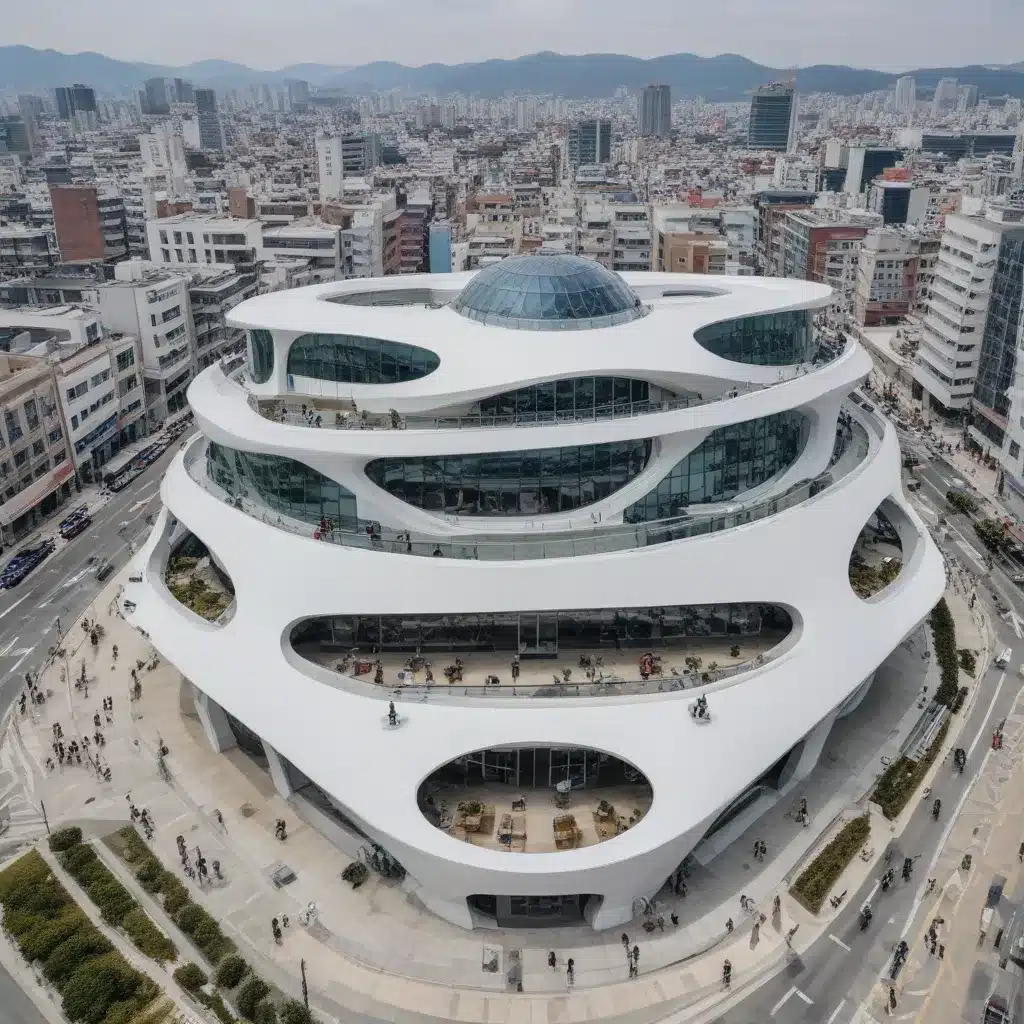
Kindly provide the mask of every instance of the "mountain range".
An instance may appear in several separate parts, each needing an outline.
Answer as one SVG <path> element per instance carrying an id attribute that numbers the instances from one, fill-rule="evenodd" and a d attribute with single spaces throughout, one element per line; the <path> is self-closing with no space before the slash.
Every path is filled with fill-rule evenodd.
<path id="1" fill-rule="evenodd" d="M 552 93 L 570 98 L 598 98 L 610 96 L 620 85 L 632 90 L 651 83 L 669 84 L 675 97 L 700 95 L 715 101 L 741 101 L 762 83 L 795 78 L 798 91 L 855 95 L 892 87 L 897 74 L 841 65 L 813 65 L 795 70 L 772 68 L 731 53 L 708 58 L 685 52 L 647 59 L 618 54 L 567 55 L 544 52 L 511 59 L 499 59 L 453 65 L 434 63 L 413 67 L 383 60 L 355 67 L 303 63 L 272 70 L 255 69 L 230 61 L 206 60 L 179 67 L 116 60 L 95 52 L 68 54 L 18 45 L 0 47 L 0 91 L 38 91 L 82 81 L 102 92 L 120 93 L 140 86 L 145 79 L 158 76 L 187 78 L 198 85 L 224 89 L 259 83 L 278 85 L 291 78 L 303 78 L 319 88 L 341 89 L 354 94 L 375 90 L 402 89 L 416 93 L 474 93 L 496 97 L 508 92 Z M 919 90 L 930 91 L 941 77 L 955 77 L 963 84 L 977 85 L 982 95 L 1024 97 L 1024 61 L 1015 64 L 925 68 L 905 72 L 916 79 Z"/>

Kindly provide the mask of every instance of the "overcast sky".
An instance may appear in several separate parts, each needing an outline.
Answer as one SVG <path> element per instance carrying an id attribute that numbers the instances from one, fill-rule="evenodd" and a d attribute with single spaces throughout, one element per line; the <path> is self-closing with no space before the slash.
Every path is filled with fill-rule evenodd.
<path id="1" fill-rule="evenodd" d="M 349 65 L 389 59 L 409 64 L 466 62 L 550 50 L 566 53 L 617 52 L 646 57 L 684 51 L 707 56 L 732 51 L 773 66 L 840 63 L 891 70 L 920 66 L 1024 61 L 1024 0 L 677 0 L 352 0 L 69 0 L 0 0 L 0 43 L 18 43 L 70 52 L 93 50 L 121 59 L 176 65 L 217 57 L 269 69 L 305 61 Z"/>

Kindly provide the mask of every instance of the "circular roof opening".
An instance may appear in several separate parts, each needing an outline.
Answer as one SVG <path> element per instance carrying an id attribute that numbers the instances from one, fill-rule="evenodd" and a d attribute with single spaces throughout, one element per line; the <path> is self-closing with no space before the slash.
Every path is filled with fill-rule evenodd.
<path id="1" fill-rule="evenodd" d="M 538 256 L 521 255 L 506 258 L 480 271 L 462 290 L 452 304 L 452 308 L 461 315 L 485 324 L 526 330 L 579 330 L 606 327 L 630 322 L 646 315 L 647 310 L 635 292 L 616 274 L 591 259 L 570 255 Z"/>

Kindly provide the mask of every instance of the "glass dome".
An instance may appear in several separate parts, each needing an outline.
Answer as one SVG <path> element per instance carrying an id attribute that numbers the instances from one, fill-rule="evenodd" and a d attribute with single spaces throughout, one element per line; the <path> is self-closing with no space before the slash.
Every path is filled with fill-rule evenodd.
<path id="1" fill-rule="evenodd" d="M 490 325 L 533 330 L 579 330 L 612 326 L 629 322 L 645 315 L 647 310 L 630 287 L 616 274 L 594 261 L 574 255 L 535 256 L 521 255 L 506 258 L 480 271 L 462 290 L 452 304 L 452 308 L 462 316 Z"/>

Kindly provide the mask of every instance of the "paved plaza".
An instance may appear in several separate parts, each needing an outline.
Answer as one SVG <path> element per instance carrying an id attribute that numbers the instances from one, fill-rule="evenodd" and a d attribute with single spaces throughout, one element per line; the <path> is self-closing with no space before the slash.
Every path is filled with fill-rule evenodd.
<path id="1" fill-rule="evenodd" d="M 790 800 L 749 809 L 732 823 L 721 845 L 709 842 L 695 851 L 685 898 L 663 891 L 656 909 L 665 926 L 646 933 L 640 919 L 623 929 L 640 948 L 640 978 L 630 981 L 619 931 L 596 933 L 587 928 L 461 931 L 423 909 L 413 888 L 373 875 L 355 892 L 339 876 L 357 851 L 338 847 L 303 819 L 325 824 L 324 811 L 301 795 L 283 801 L 266 771 L 238 747 L 219 755 L 210 749 L 193 707 L 191 687 L 169 663 L 154 659 L 150 646 L 116 613 L 117 580 L 86 614 L 106 631 L 96 648 L 77 623 L 68 629 L 64 657 L 54 661 L 39 680 L 50 696 L 45 705 L 22 716 L 14 710 L 0 750 L 0 790 L 12 823 L 3 841 L 7 853 L 43 834 L 42 805 L 50 822 L 79 822 L 93 837 L 107 834 L 127 820 L 127 793 L 156 820 L 155 850 L 167 866 L 177 863 L 175 836 L 221 862 L 226 884 L 196 892 L 262 974 L 288 994 L 299 995 L 299 959 L 305 959 L 313 1005 L 326 1017 L 342 1020 L 598 1020 L 651 1021 L 712 1005 L 721 998 L 720 969 L 726 955 L 734 964 L 734 990 L 779 968 L 788 953 L 782 936 L 797 923 L 800 941 L 810 942 L 826 924 L 792 904 L 785 892 L 798 862 L 817 849 L 821 833 L 863 809 L 863 799 L 878 771 L 880 753 L 893 756 L 917 719 L 921 686 L 936 684 L 925 630 L 919 630 L 889 657 L 861 705 L 834 728 L 817 768 L 792 796 L 807 798 L 812 820 L 806 829 L 795 820 Z M 46 770 L 56 722 L 66 735 L 91 737 L 90 751 L 96 749 L 94 718 L 107 696 L 114 698 L 113 721 L 100 720 L 102 762 L 110 767 L 113 780 L 105 784 L 87 762 Z M 981 648 L 981 636 L 965 605 L 952 595 L 960 645 Z M 740 908 L 741 895 L 770 911 L 773 895 L 781 891 L 783 913 L 753 933 L 753 917 Z M 281 947 L 274 945 L 269 921 L 286 913 L 292 921 Z M 161 740 L 169 749 L 170 785 L 157 772 L 157 750 Z M 309 901 L 317 903 L 318 921 L 309 929 L 294 923 Z M 275 887 L 270 875 L 284 864 L 297 875 L 284 889 Z M 565 966 L 568 956 L 575 960 L 575 989 L 567 993 Z M 140 700 L 129 701 L 133 667 L 143 686 Z M 752 857 L 754 839 L 763 839 L 769 852 L 762 863 Z M 288 822 L 288 839 L 280 843 L 273 834 L 278 817 Z M 508 975 L 518 961 L 523 992 L 518 994 Z M 540 795 L 531 790 L 527 799 L 550 817 Z M 866 873 L 872 867 L 858 860 L 849 871 Z M 85 665 L 87 687 L 74 685 Z M 548 967 L 549 951 L 556 951 L 557 969 Z"/>

